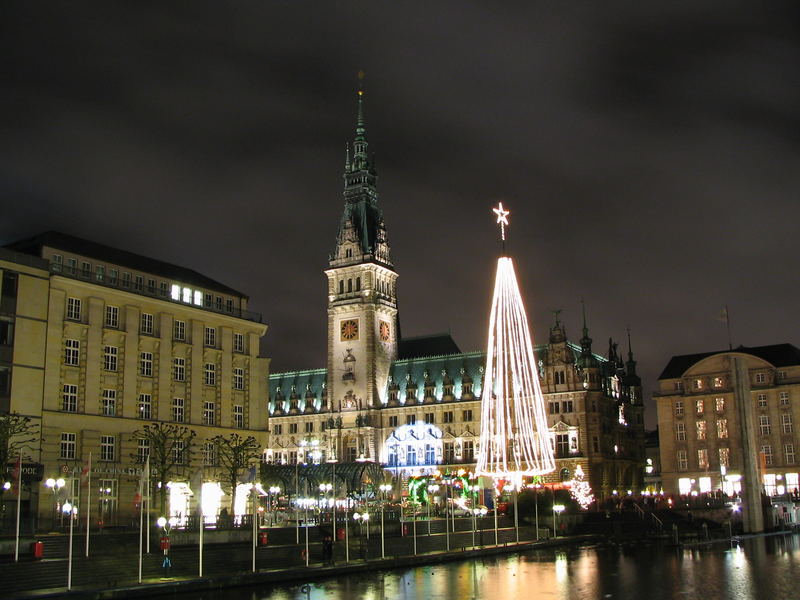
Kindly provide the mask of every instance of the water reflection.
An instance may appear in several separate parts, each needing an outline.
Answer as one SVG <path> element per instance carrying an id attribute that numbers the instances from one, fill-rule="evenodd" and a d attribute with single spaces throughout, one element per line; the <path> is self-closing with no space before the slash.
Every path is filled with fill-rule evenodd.
<path id="1" fill-rule="evenodd" d="M 749 539 L 741 546 L 716 545 L 695 549 L 679 549 L 668 546 L 642 545 L 621 548 L 604 546 L 541 550 L 526 553 L 385 572 L 361 572 L 345 577 L 299 585 L 262 586 L 258 589 L 234 589 L 200 595 L 201 600 L 347 600 L 356 598 L 366 600 L 450 600 L 536 598 L 560 600 L 593 599 L 629 599 L 664 600 L 699 598 L 703 600 L 752 599 L 787 600 L 800 597 L 800 589 L 796 582 L 800 576 L 800 544 L 797 536 Z"/>

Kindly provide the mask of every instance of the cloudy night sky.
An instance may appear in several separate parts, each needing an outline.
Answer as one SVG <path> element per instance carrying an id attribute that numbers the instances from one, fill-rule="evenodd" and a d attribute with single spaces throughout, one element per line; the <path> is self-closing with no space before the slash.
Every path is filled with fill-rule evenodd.
<path id="1" fill-rule="evenodd" d="M 795 2 L 750 3 L 693 1 L 668 3 L 407 3 L 363 2 L 5 3 L 0 11 L 2 137 L 0 143 L 1 245 L 51 228 L 192 268 L 246 293 L 270 327 L 262 345 L 274 371 L 325 366 L 326 268 L 341 215 L 344 151 L 354 132 L 357 71 L 365 70 L 367 134 L 377 162 L 381 200 L 396 268 L 403 335 L 412 336 L 449 330 L 463 351 L 483 348 L 498 246 L 491 208 L 500 199 L 511 211 L 511 246 L 536 340 L 545 342 L 554 309 L 561 309 L 570 339 L 580 338 L 580 299 L 584 297 L 595 351 L 605 355 L 611 335 L 626 352 L 625 331 L 629 325 L 647 396 L 670 356 L 727 348 L 726 325 L 717 318 L 728 303 L 734 346 L 797 342 L 797 231 L 800 220 L 800 13 Z"/>

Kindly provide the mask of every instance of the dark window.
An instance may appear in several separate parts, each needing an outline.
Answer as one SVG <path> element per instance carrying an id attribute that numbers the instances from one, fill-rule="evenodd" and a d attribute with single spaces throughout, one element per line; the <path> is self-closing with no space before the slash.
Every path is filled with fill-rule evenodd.
<path id="1" fill-rule="evenodd" d="M 0 312 L 14 314 L 16 311 L 17 285 L 17 274 L 6 271 L 4 270 L 2 280 L 2 289 L 0 295 Z"/>

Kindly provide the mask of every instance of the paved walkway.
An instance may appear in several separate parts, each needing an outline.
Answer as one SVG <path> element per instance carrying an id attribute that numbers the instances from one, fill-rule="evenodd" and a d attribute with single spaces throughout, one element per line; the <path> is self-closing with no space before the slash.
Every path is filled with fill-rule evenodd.
<path id="1" fill-rule="evenodd" d="M 168 571 L 162 567 L 163 557 L 158 550 L 144 556 L 142 585 L 138 583 L 138 541 L 134 534 L 130 543 L 115 543 L 111 549 L 98 541 L 91 557 L 74 556 L 71 591 L 66 590 L 67 562 L 63 557 L 4 564 L 0 568 L 0 598 L 101 598 L 153 596 L 291 580 L 301 581 L 335 576 L 357 571 L 403 567 L 520 550 L 557 543 L 574 542 L 574 538 L 536 542 L 533 528 L 519 528 L 519 545 L 514 527 L 498 528 L 497 545 L 493 528 L 475 532 L 473 545 L 473 533 L 468 523 L 456 523 L 456 533 L 445 534 L 440 521 L 441 531 L 428 534 L 426 524 L 418 523 L 416 545 L 412 529 L 407 536 L 386 536 L 382 558 L 380 535 L 350 537 L 348 562 L 344 542 L 335 544 L 334 561 L 328 564 L 322 564 L 322 545 L 315 528 L 309 528 L 308 567 L 305 555 L 305 530 L 301 529 L 301 543 L 296 545 L 297 533 L 294 529 L 270 530 L 272 544 L 256 549 L 256 572 L 252 571 L 252 544 L 209 544 L 204 546 L 204 577 L 198 577 L 199 555 L 197 545 L 172 548 L 170 555 L 173 567 Z M 76 552 L 83 550 L 82 544 L 76 544 Z"/>

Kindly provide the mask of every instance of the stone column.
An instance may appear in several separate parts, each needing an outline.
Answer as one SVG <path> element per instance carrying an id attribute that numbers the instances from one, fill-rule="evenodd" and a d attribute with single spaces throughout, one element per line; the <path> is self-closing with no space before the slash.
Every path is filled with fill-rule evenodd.
<path id="1" fill-rule="evenodd" d="M 732 374 L 734 394 L 742 444 L 743 460 L 743 477 L 742 481 L 743 509 L 743 527 L 745 533 L 752 533 L 764 531 L 764 522 L 763 507 L 761 501 L 761 487 L 759 451 L 757 442 L 751 396 L 749 372 L 746 359 L 742 357 L 733 357 Z"/>

